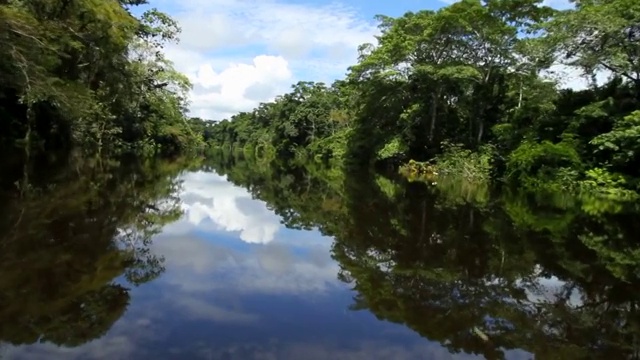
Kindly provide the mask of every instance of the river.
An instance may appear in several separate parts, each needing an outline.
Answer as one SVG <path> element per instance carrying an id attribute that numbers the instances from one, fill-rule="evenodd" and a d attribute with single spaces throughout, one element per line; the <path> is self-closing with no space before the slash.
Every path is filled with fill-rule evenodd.
<path id="1" fill-rule="evenodd" d="M 132 158 L 107 159 L 75 155 L 3 162 L 0 205 L 0 359 L 551 359 L 630 358 L 639 353 L 640 245 L 637 206 L 563 194 L 522 194 L 452 181 L 433 184 L 411 183 L 395 177 L 371 173 L 348 173 L 314 164 L 292 165 L 219 155 L 205 159 L 143 160 Z"/>

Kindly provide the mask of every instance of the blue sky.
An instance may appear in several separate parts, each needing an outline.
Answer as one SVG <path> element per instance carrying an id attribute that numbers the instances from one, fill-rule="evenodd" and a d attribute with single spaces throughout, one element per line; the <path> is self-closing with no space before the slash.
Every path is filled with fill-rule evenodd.
<path id="1" fill-rule="evenodd" d="M 355 64 L 358 44 L 373 42 L 378 27 L 373 18 L 377 14 L 399 16 L 408 11 L 440 8 L 453 0 L 217 0 L 150 0 L 151 5 L 171 15 L 182 26 L 181 43 L 165 47 L 165 53 L 174 63 L 178 70 L 188 75 L 194 85 L 191 95 L 191 115 L 219 121 L 241 111 L 249 111 L 262 102 L 269 101 L 288 90 L 292 84 L 300 80 L 323 81 L 329 83 L 344 76 L 348 66 Z M 568 0 L 546 0 L 547 4 L 557 7 L 566 7 Z"/>
<path id="2" fill-rule="evenodd" d="M 359 12 L 364 19 L 372 19 L 375 15 L 380 14 L 391 16 L 400 16 L 407 11 L 416 11 L 426 9 L 436 9 L 447 4 L 443 1 L 437 0 L 380 0 L 376 1 L 368 0 L 346 0 L 341 3 L 343 3 L 353 7 Z M 293 3 L 305 3 L 314 6 L 330 3 L 332 1 L 318 0 L 310 0 L 306 1 L 289 1 Z"/>

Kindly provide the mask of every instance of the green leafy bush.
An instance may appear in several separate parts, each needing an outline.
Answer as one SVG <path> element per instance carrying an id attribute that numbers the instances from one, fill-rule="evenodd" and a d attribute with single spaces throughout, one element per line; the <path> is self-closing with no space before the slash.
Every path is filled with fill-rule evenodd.
<path id="1" fill-rule="evenodd" d="M 506 177 L 509 182 L 531 189 L 563 189 L 575 187 L 579 176 L 582 165 L 578 152 L 567 142 L 562 142 L 555 144 L 548 141 L 544 141 L 540 143 L 529 141 L 524 142 L 508 156 Z"/>

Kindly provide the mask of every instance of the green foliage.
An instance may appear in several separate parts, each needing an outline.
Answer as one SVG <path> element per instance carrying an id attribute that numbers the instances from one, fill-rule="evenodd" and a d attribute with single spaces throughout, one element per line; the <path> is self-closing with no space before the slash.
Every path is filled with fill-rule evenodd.
<path id="1" fill-rule="evenodd" d="M 599 168 L 626 180 L 605 186 L 623 191 L 637 192 L 640 188 L 640 61 L 638 47 L 640 40 L 640 7 L 633 0 L 579 1 L 573 9 L 557 11 L 545 6 L 543 0 L 464 0 L 439 9 L 410 12 L 398 17 L 377 16 L 380 32 L 374 43 L 360 45 L 358 62 L 349 68 L 346 78 L 329 85 L 301 81 L 288 93 L 247 113 L 242 113 L 208 128 L 206 138 L 216 147 L 238 144 L 267 144 L 275 149 L 278 156 L 340 161 L 350 167 L 405 164 L 400 170 L 414 180 L 420 179 L 432 183 L 434 172 L 447 177 L 486 182 L 491 176 L 528 189 L 567 190 L 577 192 L 591 187 Z M 553 65 L 565 64 L 591 78 L 605 70 L 613 75 L 605 84 L 580 91 L 560 89 Z"/>
<path id="2" fill-rule="evenodd" d="M 197 118 L 187 119 L 189 79 L 176 71 L 161 51 L 166 44 L 177 40 L 180 25 L 165 14 L 153 8 L 136 17 L 130 8 L 147 2 L 142 0 L 98 1 L 11 0 L 0 3 L 0 48 L 3 54 L 0 65 L 0 144 L 42 145 L 57 148 L 79 145 L 89 150 L 122 149 L 149 154 L 197 153 L 207 146 L 266 157 L 294 158 L 301 162 L 309 158 L 360 167 L 379 162 L 393 165 L 415 159 L 407 173 L 425 173 L 413 165 L 426 162 L 444 176 L 486 181 L 491 174 L 528 188 L 581 189 L 592 192 L 601 181 L 608 190 L 638 192 L 640 180 L 640 52 L 640 7 L 635 0 L 580 1 L 571 9 L 556 12 L 538 0 L 464 0 L 436 10 L 411 11 L 399 17 L 377 16 L 380 32 L 374 43 L 360 45 L 358 62 L 349 68 L 346 78 L 329 85 L 301 80 L 287 93 L 254 109 L 215 123 Z M 608 71 L 612 76 L 606 84 L 581 91 L 559 90 L 556 82 L 545 75 L 559 62 L 575 67 L 594 80 L 599 71 Z"/>
<path id="3" fill-rule="evenodd" d="M 443 146 L 444 150 L 442 154 L 436 156 L 434 160 L 439 173 L 445 176 L 461 178 L 470 181 L 476 181 L 481 182 L 489 180 L 491 168 L 491 162 L 494 155 L 494 148 L 490 145 L 484 146 L 476 152 L 463 148 L 461 145 L 444 143 Z"/>
<path id="4" fill-rule="evenodd" d="M 576 2 L 576 9 L 562 12 L 546 25 L 550 34 L 549 39 L 551 43 L 555 45 L 555 49 L 567 53 L 566 62 L 580 67 L 587 76 L 595 76 L 596 72 L 604 70 L 630 81 L 640 101 L 640 54 L 637 49 L 640 39 L 638 25 L 640 17 L 640 4 L 633 0 L 594 0 Z"/>
<path id="5" fill-rule="evenodd" d="M 638 167 L 640 164 L 640 109 L 616 121 L 613 126 L 613 129 L 609 132 L 601 134 L 593 138 L 589 144 L 596 146 L 596 152 L 606 152 L 607 158 L 611 158 L 611 166 L 615 169 L 621 170 L 634 175 L 640 174 Z"/>
<path id="6" fill-rule="evenodd" d="M 311 143 L 307 149 L 309 153 L 313 155 L 315 159 L 323 161 L 329 160 L 334 161 L 342 161 L 345 156 L 346 147 L 350 134 L 349 129 L 341 129 L 332 135 L 324 138 L 318 139 Z"/>
<path id="7" fill-rule="evenodd" d="M 173 153 L 199 148 L 202 143 L 186 123 L 187 93 L 191 86 L 185 76 L 176 72 L 162 54 L 162 47 L 166 42 L 175 40 L 179 30 L 177 23 L 154 8 L 135 18 L 128 7 L 145 3 L 144 1 L 104 1 L 88 0 L 66 1 L 44 0 L 17 0 L 0 3 L 0 48 L 5 55 L 0 60 L 0 111 L 4 118 L 0 125 L 0 142 L 12 143 L 19 139 L 28 147 L 40 142 L 52 148 L 80 145 L 87 149 L 118 148 L 143 148 L 150 144 L 156 152 Z"/>
<path id="8" fill-rule="evenodd" d="M 581 160 L 577 152 L 570 144 L 561 142 L 556 144 L 546 141 L 539 143 L 526 141 L 511 153 L 507 161 L 507 179 L 511 182 L 529 189 L 538 189 L 542 188 L 560 190 L 574 186 L 578 173 L 575 169 L 580 169 L 582 165 Z"/>
<path id="9" fill-rule="evenodd" d="M 453 193 L 462 195 L 463 201 L 482 202 L 487 195 L 491 168 L 491 163 L 495 150 L 490 146 L 484 146 L 477 152 L 465 149 L 461 145 L 444 143 L 444 151 L 435 157 L 432 162 L 417 162 L 412 160 L 400 167 L 399 172 L 410 181 L 419 181 L 434 185 L 445 193 Z M 455 203 L 459 201 L 455 199 L 451 200 Z"/>
<path id="10" fill-rule="evenodd" d="M 441 198 L 443 206 L 447 206 L 451 207 L 460 206 L 466 204 L 472 204 L 480 208 L 488 204 L 490 200 L 490 190 L 488 181 L 470 180 L 460 177 L 444 176 L 437 179 L 435 186 Z"/>
<path id="11" fill-rule="evenodd" d="M 384 145 L 384 147 L 379 150 L 377 154 L 377 160 L 384 160 L 396 157 L 403 157 L 408 151 L 406 143 L 402 141 L 401 137 L 396 137 Z"/>
<path id="12" fill-rule="evenodd" d="M 339 82 L 328 88 L 324 83 L 300 82 L 293 86 L 290 93 L 280 96 L 272 102 L 262 104 L 251 112 L 237 114 L 229 120 L 224 120 L 206 127 L 204 138 L 211 146 L 243 146 L 250 144 L 255 147 L 273 148 L 278 156 L 303 158 L 314 156 L 325 160 L 336 157 L 342 157 L 349 132 L 349 113 L 342 108 L 343 100 L 339 91 Z"/>
<path id="13" fill-rule="evenodd" d="M 586 178 L 580 182 L 580 189 L 585 192 L 612 200 L 624 200 L 628 201 L 637 200 L 640 196 L 637 192 L 626 189 L 627 185 L 627 181 L 622 175 L 608 172 L 607 170 L 600 168 L 595 168 L 587 171 L 586 174 Z"/>

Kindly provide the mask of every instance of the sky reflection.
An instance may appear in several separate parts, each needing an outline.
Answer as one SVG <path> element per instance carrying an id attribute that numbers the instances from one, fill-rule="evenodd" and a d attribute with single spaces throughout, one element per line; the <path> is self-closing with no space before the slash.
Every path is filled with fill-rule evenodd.
<path id="1" fill-rule="evenodd" d="M 356 359 L 473 358 L 466 355 L 452 355 L 440 345 L 425 340 L 403 326 L 379 321 L 367 311 L 355 312 L 348 310 L 354 293 L 336 278 L 339 267 L 330 256 L 331 239 L 313 231 L 301 231 L 286 229 L 264 203 L 253 199 L 246 190 L 233 185 L 214 173 L 193 172 L 184 175 L 183 189 L 180 195 L 185 213 L 180 220 L 167 226 L 154 240 L 151 251 L 165 257 L 166 271 L 157 280 L 131 290 L 132 300 L 126 313 L 111 329 L 107 335 L 76 348 L 61 348 L 48 344 L 14 347 L 6 346 L 2 351 L 8 359 L 86 359 L 194 358 L 213 359 Z"/>

